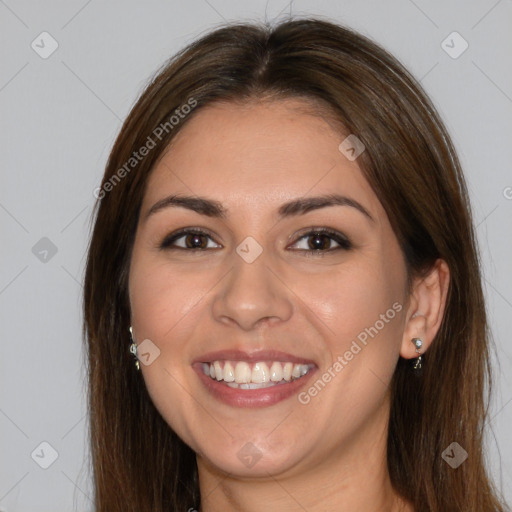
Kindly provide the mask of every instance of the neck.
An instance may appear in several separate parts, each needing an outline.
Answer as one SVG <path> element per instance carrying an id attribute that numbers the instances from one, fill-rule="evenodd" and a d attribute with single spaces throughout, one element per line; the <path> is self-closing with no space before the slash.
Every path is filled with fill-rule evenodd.
<path id="1" fill-rule="evenodd" d="M 300 510 L 311 512 L 334 510 L 338 512 L 413 512 L 412 506 L 401 498 L 392 487 L 386 462 L 387 440 L 387 410 L 379 421 L 372 421 L 337 450 L 332 450 L 329 456 L 313 464 L 307 464 L 299 471 L 295 467 L 293 473 L 289 472 L 252 479 L 238 477 L 224 473 L 203 459 L 198 457 L 199 482 L 201 497 L 201 512 L 257 512 L 265 509 L 289 512 Z"/>

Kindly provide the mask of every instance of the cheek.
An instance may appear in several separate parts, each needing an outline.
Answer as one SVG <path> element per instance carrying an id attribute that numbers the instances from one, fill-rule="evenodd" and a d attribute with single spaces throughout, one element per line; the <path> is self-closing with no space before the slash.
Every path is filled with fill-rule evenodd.
<path id="1" fill-rule="evenodd" d="M 191 271 L 191 267 L 180 268 L 165 261 L 157 261 L 155 257 L 135 255 L 130 272 L 130 302 L 133 321 L 141 335 L 145 337 L 153 336 L 155 342 L 179 338 L 171 335 L 171 331 L 179 328 L 184 318 L 193 315 L 214 285 L 216 281 L 212 273 Z"/>
<path id="2" fill-rule="evenodd" d="M 134 251 L 130 273 L 129 285 L 132 323 L 138 342 L 149 338 L 158 348 L 160 354 L 149 366 L 141 364 L 141 371 L 149 396 L 162 417 L 185 442 L 196 448 L 194 441 L 190 436 L 190 425 L 185 419 L 198 412 L 193 409 L 187 413 L 187 397 L 194 396 L 195 390 L 189 385 L 194 378 L 189 362 L 191 343 L 197 326 L 202 325 L 198 315 L 202 301 L 213 285 L 205 273 L 199 277 L 198 273 L 178 271 L 166 262 L 157 261 L 146 253 L 139 255 Z M 196 422 L 201 423 L 199 417 Z"/>
<path id="3" fill-rule="evenodd" d="M 326 273 L 302 278 L 297 275 L 297 286 L 294 290 L 307 306 L 306 310 L 312 311 L 314 320 L 322 331 L 324 343 L 324 366 L 318 377 L 322 382 L 306 390 L 306 395 L 302 396 L 303 402 L 329 411 L 330 417 L 342 420 L 348 430 L 355 428 L 381 404 L 397 363 L 403 330 L 403 292 L 406 275 L 400 253 L 387 252 L 384 257 L 376 251 L 353 260 Z M 346 417 L 347 411 L 351 411 L 350 420 Z"/>
<path id="4" fill-rule="evenodd" d="M 333 354 L 343 353 L 350 346 L 351 341 L 359 339 L 363 344 L 366 338 L 385 338 L 389 341 L 397 342 L 401 324 L 398 313 L 403 296 L 401 292 L 403 278 L 400 273 L 389 268 L 383 269 L 379 261 L 360 258 L 344 266 L 334 267 L 329 271 L 314 276 L 297 273 L 295 281 L 294 291 L 297 295 L 314 314 L 323 326 Z"/>

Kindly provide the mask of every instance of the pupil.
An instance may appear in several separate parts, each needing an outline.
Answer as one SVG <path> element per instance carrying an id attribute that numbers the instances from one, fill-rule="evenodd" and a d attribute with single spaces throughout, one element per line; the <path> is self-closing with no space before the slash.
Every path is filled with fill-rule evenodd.
<path id="1" fill-rule="evenodd" d="M 202 235 L 198 234 L 192 234 L 194 235 L 189 235 L 187 238 L 187 247 L 194 248 L 204 248 L 204 244 L 202 239 Z"/>
<path id="2" fill-rule="evenodd" d="M 328 249 L 329 243 L 329 238 L 322 234 L 316 234 L 318 235 L 313 235 L 310 237 L 310 241 L 309 245 L 311 249 L 315 250 L 322 249 Z"/>

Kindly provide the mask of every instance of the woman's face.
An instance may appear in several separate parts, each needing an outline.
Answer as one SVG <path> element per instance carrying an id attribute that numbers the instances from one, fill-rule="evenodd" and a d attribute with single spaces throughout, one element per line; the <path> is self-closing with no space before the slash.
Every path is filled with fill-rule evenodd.
<path id="1" fill-rule="evenodd" d="M 152 400 L 168 424 L 198 455 L 198 463 L 237 475 L 290 474 L 345 457 L 359 457 L 385 439 L 389 400 L 388 386 L 398 359 L 404 330 L 406 277 L 405 262 L 385 211 L 360 170 L 351 150 L 338 148 L 345 138 L 321 118 L 307 114 L 300 99 L 247 105 L 217 104 L 199 110 L 172 142 L 171 147 L 152 172 L 144 198 L 131 261 L 129 284 L 133 332 L 139 347 L 142 374 Z"/>

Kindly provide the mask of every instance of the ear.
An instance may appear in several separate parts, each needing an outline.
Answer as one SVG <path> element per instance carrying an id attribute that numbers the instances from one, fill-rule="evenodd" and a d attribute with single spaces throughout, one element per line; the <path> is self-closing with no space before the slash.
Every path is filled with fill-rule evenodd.
<path id="1" fill-rule="evenodd" d="M 448 266 L 444 260 L 438 259 L 427 276 L 415 279 L 413 285 L 409 301 L 400 353 L 403 358 L 410 359 L 418 357 L 415 346 L 411 341 L 414 338 L 420 338 L 423 343 L 420 353 L 424 353 L 430 346 L 441 324 L 444 314 L 446 301 L 449 285 L 450 275 Z"/>

